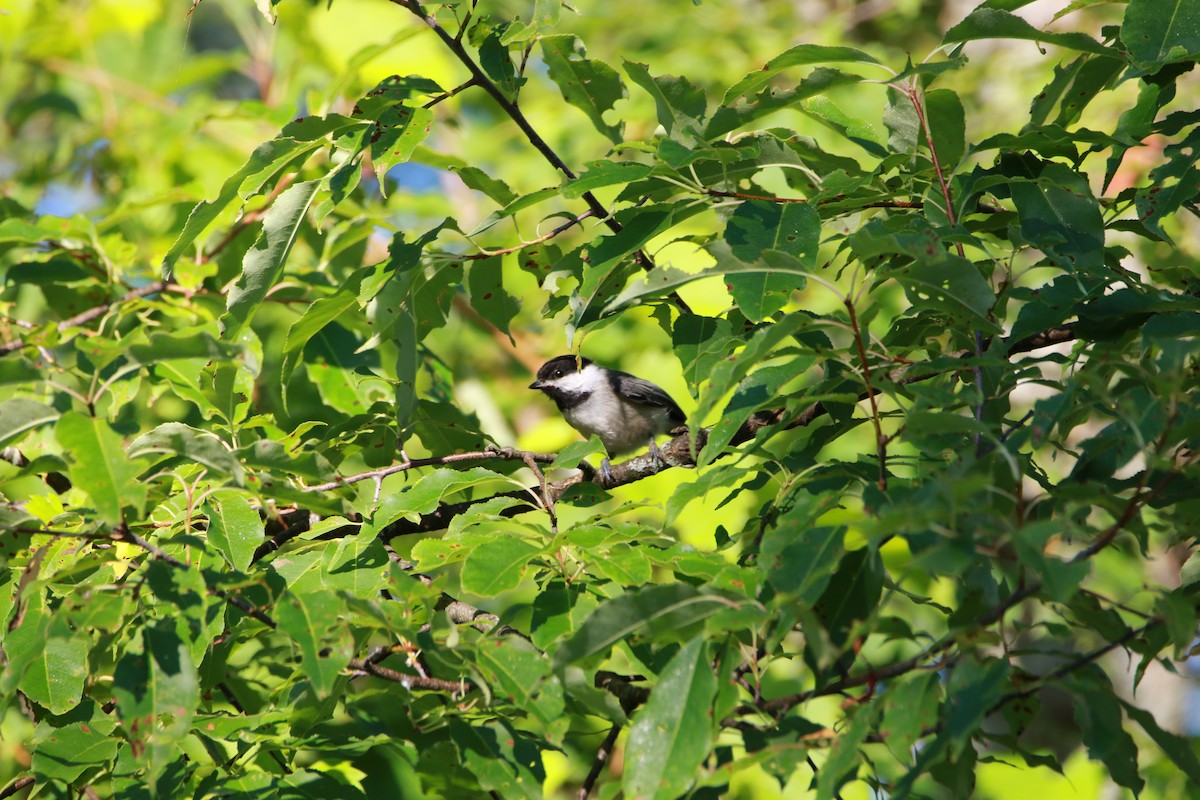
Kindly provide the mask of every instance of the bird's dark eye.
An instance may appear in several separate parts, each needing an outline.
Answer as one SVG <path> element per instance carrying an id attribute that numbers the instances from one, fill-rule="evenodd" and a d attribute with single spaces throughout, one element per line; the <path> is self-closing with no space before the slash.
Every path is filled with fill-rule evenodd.
<path id="1" fill-rule="evenodd" d="M 563 377 L 564 373 L 562 370 L 556 370 L 553 374 L 554 379 L 555 378 L 559 378 Z"/>

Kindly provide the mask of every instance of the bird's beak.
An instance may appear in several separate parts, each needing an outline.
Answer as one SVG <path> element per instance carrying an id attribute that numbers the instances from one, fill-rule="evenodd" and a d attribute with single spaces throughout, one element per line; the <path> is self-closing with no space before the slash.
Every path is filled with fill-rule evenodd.
<path id="1" fill-rule="evenodd" d="M 539 380 L 536 380 L 528 386 L 529 389 L 539 390 L 543 388 L 544 386 L 543 382 Z"/>

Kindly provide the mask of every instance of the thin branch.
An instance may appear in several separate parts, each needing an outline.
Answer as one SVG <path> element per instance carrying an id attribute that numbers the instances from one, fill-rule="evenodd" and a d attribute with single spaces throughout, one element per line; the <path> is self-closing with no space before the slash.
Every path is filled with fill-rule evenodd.
<path id="1" fill-rule="evenodd" d="M 610 758 L 621 730 L 621 724 L 614 724 L 611 728 L 596 753 L 589 771 L 577 794 L 577 800 L 587 800 L 606 763 Z"/>
<path id="2" fill-rule="evenodd" d="M 210 262 L 233 242 L 244 230 L 263 219 L 271 205 L 278 196 L 296 180 L 298 173 L 290 173 L 281 177 L 269 194 L 265 198 L 264 204 L 259 208 L 245 213 L 231 225 L 223 237 L 206 252 L 201 254 L 197 260 L 198 265 Z"/>
<path id="3" fill-rule="evenodd" d="M 496 250 L 488 250 L 481 248 L 479 253 L 462 256 L 462 260 L 478 260 L 515 253 L 527 248 L 553 239 L 575 226 L 580 224 L 585 220 L 596 216 L 595 210 L 590 209 L 576 216 L 547 233 L 529 241 L 513 246 Z"/>
<path id="4" fill-rule="evenodd" d="M 459 699 L 475 689 L 474 683 L 466 679 L 456 682 L 435 678 L 409 674 L 390 669 L 367 659 L 354 659 L 349 662 L 349 669 L 364 674 L 369 675 L 400 684 L 409 690 L 428 690 L 448 693 L 454 699 Z"/>
<path id="5" fill-rule="evenodd" d="M 445 29 L 434 16 L 428 13 L 417 0 L 389 0 L 394 4 L 412 13 L 431 29 L 470 73 L 475 84 L 486 91 L 523 133 L 529 142 L 549 164 L 569 179 L 575 179 L 577 175 L 535 129 L 523 113 L 486 74 L 466 50 L 460 39 Z M 614 233 L 622 232 L 623 227 L 591 191 L 583 191 L 580 196 L 592 212 Z M 635 253 L 636 262 L 644 269 L 648 271 L 654 268 L 653 260 L 641 249 Z M 675 292 L 669 296 L 680 310 L 686 312 L 690 310 L 687 303 Z"/>
<path id="6" fill-rule="evenodd" d="M 337 478 L 333 481 L 304 487 L 305 492 L 325 492 L 366 480 L 379 480 L 390 475 L 421 467 L 436 466 L 467 461 L 490 460 L 519 460 L 527 463 L 551 463 L 557 458 L 556 454 L 539 453 L 522 451 L 509 448 L 497 448 L 487 450 L 408 460 L 391 466 Z"/>
<path id="7" fill-rule="evenodd" d="M 164 562 L 178 569 L 191 570 L 190 566 L 144 539 L 122 524 L 113 534 L 111 538 L 131 542 L 145 550 L 155 558 Z M 272 618 L 244 599 L 220 589 L 209 587 L 208 592 L 242 611 L 246 614 L 272 629 L 278 626 Z"/>
<path id="8" fill-rule="evenodd" d="M 163 281 L 157 281 L 132 290 L 121 297 L 101 304 L 60 322 L 56 326 L 58 331 L 64 331 L 87 323 L 102 316 L 115 306 L 153 294 L 162 292 L 168 288 L 168 284 Z M 26 342 L 19 338 L 0 345 L 0 356 L 22 349 Z"/>
<path id="9" fill-rule="evenodd" d="M 14 796 L 16 793 L 34 784 L 35 780 L 33 776 L 29 775 L 14 779 L 14 780 L 0 790 L 0 800 Z"/>
<path id="10" fill-rule="evenodd" d="M 871 410 L 871 419 L 875 430 L 876 438 L 877 457 L 879 464 L 879 476 L 877 485 L 880 491 L 887 491 L 886 451 L 888 440 L 883 433 L 875 391 L 872 385 L 870 369 L 864 346 L 862 334 L 853 302 L 848 298 L 844 302 L 849 314 L 850 322 L 858 352 L 863 373 L 863 378 Z"/>

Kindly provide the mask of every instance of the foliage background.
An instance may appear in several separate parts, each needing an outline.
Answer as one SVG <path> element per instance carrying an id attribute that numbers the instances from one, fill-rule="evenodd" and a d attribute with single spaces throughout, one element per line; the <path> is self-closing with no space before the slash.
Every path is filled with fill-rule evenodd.
<path id="1" fill-rule="evenodd" d="M 773 87 L 815 87 L 769 114 L 764 96 L 742 98 L 743 130 L 790 133 L 737 139 L 696 133 L 694 88 L 708 96 L 707 119 L 727 90 L 797 43 L 856 47 L 898 72 L 934 51 L 974 5 L 948 2 L 682 2 L 480 3 L 467 47 L 510 98 L 527 41 L 577 35 L 590 62 L 564 37 L 530 46 L 519 107 L 552 150 L 591 183 L 566 182 L 477 86 L 420 110 L 439 91 L 420 84 L 367 95 L 391 75 L 421 75 L 449 91 L 468 77 L 451 51 L 402 6 L 377 0 L 201 3 L 110 2 L 2 5 L 0 262 L 5 276 L 0 436 L 11 446 L 4 479 L 0 781 L 36 794 L 300 796 L 571 796 L 585 784 L 599 796 L 820 796 L 1021 794 L 1181 796 L 1198 773 L 1186 662 L 1197 627 L 1193 570 L 1196 239 L 1194 141 L 1198 4 L 1174 1 L 1176 50 L 1149 60 L 1099 53 L 1079 39 L 1011 40 L 977 20 L 964 63 L 930 68 L 929 127 L 958 197 L 997 209 L 946 220 L 919 119 L 866 58 L 821 56 L 771 77 Z M 747 437 L 738 457 L 643 477 L 625 470 L 608 500 L 576 487 L 548 514 L 503 515 L 504 496 L 447 522 L 422 513 L 538 483 L 533 470 L 486 455 L 336 487 L 333 479 L 416 459 L 479 451 L 486 442 L 557 453 L 577 438 L 525 385 L 538 362 L 570 347 L 663 384 L 699 422 L 731 434 L 755 411 L 785 408 L 789 420 L 820 401 L 829 415 L 810 427 Z M 1110 26 L 1162 22 L 1156 3 L 991 2 L 1049 29 L 1115 42 Z M 630 248 L 594 219 L 504 257 L 474 259 L 485 249 L 515 248 L 585 210 L 586 186 L 633 231 L 662 213 L 669 222 Z M 691 317 L 650 286 L 596 318 L 618 289 L 638 286 L 640 247 L 661 267 L 715 274 L 678 285 Z M 598 97 L 609 78 L 599 62 L 615 67 L 628 92 L 592 116 L 564 101 L 558 82 L 578 71 Z M 1069 325 L 1067 344 L 1015 363 L 980 343 L 1019 340 Z M 593 306 L 570 306 L 608 241 L 613 279 Z M 376 147 L 357 120 L 384 119 L 401 157 Z M 812 198 L 810 205 L 757 202 L 717 192 Z M 689 83 L 639 83 L 630 62 Z M 935 379 L 906 384 L 901 368 L 932 363 Z M 466 5 L 446 3 L 437 16 L 452 32 Z M 266 264 L 264 286 L 238 280 L 248 264 Z M 740 262 L 775 268 L 726 283 Z M 622 761 L 597 762 L 612 730 Z M 618 163 L 658 167 L 670 184 Z M 924 214 L 886 203 L 927 201 Z M 571 447 L 560 467 L 592 452 Z M 807 243 L 780 246 L 780 229 Z"/>

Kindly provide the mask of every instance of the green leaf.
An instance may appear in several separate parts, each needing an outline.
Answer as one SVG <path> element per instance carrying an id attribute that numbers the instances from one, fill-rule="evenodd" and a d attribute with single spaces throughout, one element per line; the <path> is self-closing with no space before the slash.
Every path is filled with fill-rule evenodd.
<path id="1" fill-rule="evenodd" d="M 505 288 L 505 274 L 502 256 L 494 256 L 472 262 L 467 277 L 467 286 L 472 307 L 502 332 L 508 332 L 510 323 L 520 311 L 522 303 Z"/>
<path id="2" fill-rule="evenodd" d="M 953 90 L 937 88 L 926 91 L 924 98 L 928 127 L 933 139 L 940 165 L 948 176 L 955 171 L 965 152 L 965 113 L 959 96 Z"/>
<path id="3" fill-rule="evenodd" d="M 935 260 L 917 261 L 903 268 L 886 270 L 880 273 L 897 281 L 904 289 L 910 303 L 915 309 L 929 309 L 967 323 L 973 327 L 993 333 L 1000 333 L 998 326 L 987 317 L 996 300 L 995 293 L 974 264 L 963 258 L 943 254 Z"/>
<path id="4" fill-rule="evenodd" d="M 1009 664 L 996 658 L 987 658 L 980 661 L 964 661 L 955 666 L 947 684 L 943 723 L 939 738 L 944 738 L 955 755 L 970 747 L 971 740 L 979 731 L 985 719 L 1008 686 Z"/>
<path id="5" fill-rule="evenodd" d="M 1121 38 L 1133 63 L 1142 68 L 1153 68 L 1166 63 L 1194 61 L 1200 53 L 1200 3 L 1195 0 L 1129 0 L 1121 30 Z"/>
<path id="6" fill-rule="evenodd" d="M 530 559 L 543 549 L 537 545 L 513 536 L 500 536 L 482 546 L 478 546 L 468 554 L 462 568 L 461 579 L 463 590 L 483 597 L 490 597 L 516 588 L 521 582 Z"/>
<path id="7" fill-rule="evenodd" d="M 141 465 L 127 456 L 120 438 L 105 420 L 72 411 L 62 415 L 56 426 L 56 438 L 72 459 L 69 475 L 74 486 L 88 493 L 98 516 L 110 525 L 122 521 L 122 508 L 131 506 L 139 510 L 146 500 L 146 486 L 137 480 Z"/>
<path id="8" fill-rule="evenodd" d="M 851 62 L 883 67 L 883 63 L 866 52 L 848 47 L 835 47 L 807 44 L 802 44 L 793 47 L 771 60 L 761 69 L 749 74 L 726 91 L 722 104 L 729 107 L 739 98 L 761 89 L 780 72 L 791 67 L 828 63 Z"/>
<path id="9" fill-rule="evenodd" d="M 829 755 L 816 778 L 817 787 L 816 800 L 834 800 L 838 795 L 838 789 L 856 775 L 863 760 L 859 750 L 870 732 L 874 711 L 873 706 L 858 707 L 855 712 L 849 716 L 849 722 L 841 728 L 830 750 Z"/>
<path id="10" fill-rule="evenodd" d="M 912 749 L 924 733 L 936 727 L 941 694 L 939 676 L 932 672 L 921 672 L 904 678 L 889 686 L 884 697 L 884 710 L 880 733 L 889 749 L 897 759 L 906 762 L 911 758 Z"/>
<path id="11" fill-rule="evenodd" d="M 1160 727 L 1152 714 L 1122 699 L 1121 704 L 1129 718 L 1135 721 L 1169 758 L 1188 778 L 1190 784 L 1194 786 L 1200 785 L 1200 761 L 1188 740 L 1173 733 L 1164 730 Z"/>
<path id="12" fill-rule="evenodd" d="M 305 157 L 316 151 L 320 145 L 313 142 L 281 137 L 265 143 L 256 148 L 243 166 L 225 181 L 218 195 L 214 200 L 201 202 L 192 210 L 181 232 L 164 257 L 161 269 L 164 280 L 170 280 L 173 275 L 174 266 L 180 257 L 234 199 L 240 196 L 245 198 L 258 192 L 269 178 L 289 162 Z"/>
<path id="13" fill-rule="evenodd" d="M 38 428 L 56 421 L 60 415 L 58 411 L 42 403 L 29 398 L 18 397 L 5 400 L 0 406 L 0 446 L 6 446 L 17 442 L 28 433 Z"/>
<path id="14" fill-rule="evenodd" d="M 1104 259 L 1104 230 L 1100 209 L 1086 178 L 1065 165 L 1054 162 L 1041 162 L 1033 158 L 1005 158 L 1001 162 L 1003 172 L 1015 178 L 1028 178 L 1014 181 L 1011 186 L 1012 199 L 1017 208 L 1021 234 L 1028 243 L 1040 249 L 1061 268 L 1073 271 L 1102 270 Z"/>
<path id="15" fill-rule="evenodd" d="M 1082 33 L 1055 33 L 1037 29 L 1021 18 L 1006 11 L 978 7 L 961 22 L 951 28 L 943 38 L 943 43 L 964 42 L 980 40 L 1012 38 L 1054 44 L 1070 49 L 1114 57 L 1119 57 L 1118 53 Z"/>
<path id="16" fill-rule="evenodd" d="M 299 319 L 292 323 L 288 330 L 283 349 L 284 358 L 281 373 L 281 382 L 286 387 L 301 353 L 309 340 L 327 325 L 358 304 L 361 285 L 366 275 L 366 270 L 360 270 L 355 272 L 339 290 L 332 295 L 320 298 L 310 304 L 304 311 Z"/>
<path id="17" fill-rule="evenodd" d="M 546 656 L 520 637 L 510 636 L 482 642 L 477 652 L 477 664 L 489 679 L 494 697 L 501 698 L 521 709 L 530 711 L 544 724 L 550 725 L 561 721 L 564 709 L 563 689 L 558 677 L 552 674 L 550 663 Z"/>
<path id="18" fill-rule="evenodd" d="M 377 119 L 375 129 L 371 136 L 370 149 L 373 167 L 382 192 L 386 186 L 386 174 L 393 165 L 407 161 L 411 158 L 415 150 L 429 134 L 434 112 L 425 108 L 412 108 L 397 104 L 382 112 Z"/>
<path id="19" fill-rule="evenodd" d="M 555 654 L 556 669 L 560 670 L 569 664 L 607 652 L 612 645 L 627 637 L 644 632 L 656 637 L 678 638 L 687 636 L 687 632 L 717 613 L 738 606 L 736 602 L 714 593 L 706 593 L 687 584 L 668 584 L 641 588 L 605 602 L 594 611 Z"/>
<path id="20" fill-rule="evenodd" d="M 652 168 L 646 165 L 629 162 L 595 161 L 587 163 L 585 170 L 575 178 L 564 182 L 563 197 L 577 199 L 586 192 L 612 185 L 629 183 L 643 178 L 651 173 Z"/>
<path id="21" fill-rule="evenodd" d="M 140 748 L 139 764 L 146 768 L 149 780 L 154 780 L 171 761 L 178 757 L 178 745 L 187 735 L 200 699 L 200 689 L 195 667 L 187 644 L 178 635 L 174 621 L 164 619 L 140 629 L 140 648 L 126 650 L 118 660 L 113 677 L 113 694 L 116 701 L 116 710 L 130 740 Z"/>
<path id="22" fill-rule="evenodd" d="M 707 103 L 703 89 L 696 86 L 683 77 L 669 76 L 651 77 L 647 65 L 624 60 L 624 69 L 633 81 L 648 92 L 655 101 L 658 120 L 669 135 L 679 131 L 689 140 L 695 140 L 699 123 L 706 115 Z M 679 130 L 689 128 L 694 130 Z"/>
<path id="23" fill-rule="evenodd" d="M 67 621 L 57 615 L 47 620 L 40 620 L 34 615 L 7 636 L 5 652 L 20 657 L 25 666 L 18 687 L 32 701 L 46 708 L 51 714 L 64 715 L 80 703 L 88 670 L 89 640 L 73 632 Z M 29 635 L 24 635 L 21 628 L 29 625 Z"/>
<path id="24" fill-rule="evenodd" d="M 542 783 L 545 777 L 540 754 L 529 739 L 519 735 L 504 722 L 472 725 L 458 719 L 450 719 L 450 736 L 457 746 L 462 759 L 461 763 L 475 775 L 483 789 L 497 797 L 515 800 L 543 800 Z"/>
<path id="25" fill-rule="evenodd" d="M 713 141 L 735 130 L 746 126 L 774 112 L 799 105 L 804 100 L 827 93 L 834 89 L 858 83 L 865 80 L 860 76 L 834 69 L 821 67 L 814 70 L 790 89 L 765 88 L 752 97 L 735 97 L 733 105 L 724 105 L 715 111 L 704 131 L 704 139 Z"/>
<path id="26" fill-rule="evenodd" d="M 259 514 L 239 492 L 225 490 L 212 493 L 202 509 L 209 519 L 207 538 L 233 568 L 242 571 L 247 570 L 257 547 L 264 542 L 264 529 Z"/>
<path id="27" fill-rule="evenodd" d="M 73 722 L 57 728 L 44 722 L 39 724 L 32 741 L 31 771 L 40 781 L 72 783 L 93 767 L 111 764 L 117 755 L 119 740 L 98 728 L 95 723 Z"/>
<path id="28" fill-rule="evenodd" d="M 1074 674 L 1068 682 L 1073 690 L 1075 722 L 1080 727 L 1089 758 L 1103 763 L 1116 783 L 1131 790 L 1136 797 L 1145 785 L 1138 766 L 1138 752 L 1136 744 L 1125 728 L 1121 703 L 1115 695 L 1109 680 L 1096 664 L 1090 664 Z"/>
<path id="29" fill-rule="evenodd" d="M 584 112 L 596 128 L 616 145 L 623 141 L 624 121 L 609 125 L 603 118 L 604 113 L 612 109 L 617 101 L 626 97 L 627 93 L 618 73 L 604 62 L 585 58 L 586 50 L 578 36 L 561 34 L 541 37 L 542 52 L 550 77 L 558 86 L 564 99 Z"/>
<path id="30" fill-rule="evenodd" d="M 221 475 L 229 476 L 240 486 L 244 480 L 244 470 L 236 456 L 219 437 L 212 433 L 177 422 L 164 423 L 134 439 L 129 445 L 128 452 L 130 458 L 140 458 L 153 454 L 167 454 L 181 457 L 188 461 L 204 465 Z"/>
<path id="31" fill-rule="evenodd" d="M 270 289 L 277 283 L 283 272 L 284 266 L 320 182 L 308 181 L 292 185 L 277 197 L 263 218 L 262 232 L 254 246 L 245 255 L 240 276 L 228 295 L 226 312 L 220 319 L 221 335 L 228 340 L 235 340 L 257 310 Z"/>
<path id="32" fill-rule="evenodd" d="M 799 602 L 811 605 L 820 597 L 839 564 L 844 551 L 845 528 L 838 526 L 812 526 L 804 519 L 785 516 L 764 535 L 759 556 L 759 567 L 768 572 L 768 580 L 778 591 L 796 595 Z"/>
<path id="33" fill-rule="evenodd" d="M 727 224 L 723 238 L 733 256 L 744 265 L 761 265 L 766 268 L 761 271 L 726 274 L 727 286 L 741 310 L 752 322 L 762 321 L 779 310 L 787 303 L 792 291 L 805 288 L 805 281 L 796 274 L 815 269 L 820 235 L 820 219 L 815 209 L 807 204 L 779 204 L 760 201 L 749 201 L 739 205 Z M 785 266 L 787 272 L 775 272 L 773 266 Z"/>
<path id="34" fill-rule="evenodd" d="M 626 796 L 664 800 L 684 796 L 697 779 L 701 765 L 710 752 L 713 742 L 712 707 L 716 692 L 716 681 L 706 641 L 700 636 L 686 644 L 666 665 L 645 704 L 634 717 L 626 745 L 626 758 L 622 784 Z"/>
<path id="35" fill-rule="evenodd" d="M 348 629 L 342 619 L 347 605 L 335 592 L 319 590 L 299 592 L 290 589 L 275 607 L 275 617 L 280 629 L 298 645 L 301 656 L 301 669 L 319 699 L 331 694 L 351 656 L 353 643 Z"/>
<path id="36" fill-rule="evenodd" d="M 442 498 L 448 494 L 459 491 L 484 483 L 496 480 L 505 480 L 504 476 L 482 467 L 477 467 L 466 470 L 456 470 L 448 468 L 440 468 L 423 477 L 408 489 L 388 495 L 383 501 L 371 520 L 376 529 L 380 530 L 401 517 L 427 514 L 435 510 Z"/>
<path id="37" fill-rule="evenodd" d="M 588 246 L 588 262 L 584 267 L 579 289 L 572 298 L 573 326 L 578 328 L 611 313 L 618 304 L 615 298 L 602 307 L 601 304 L 616 294 L 629 271 L 635 268 L 628 256 L 645 246 L 648 242 L 701 210 L 697 205 L 689 203 L 644 206 L 627 215 L 618 217 L 624 227 L 619 233 L 604 237 Z"/>

